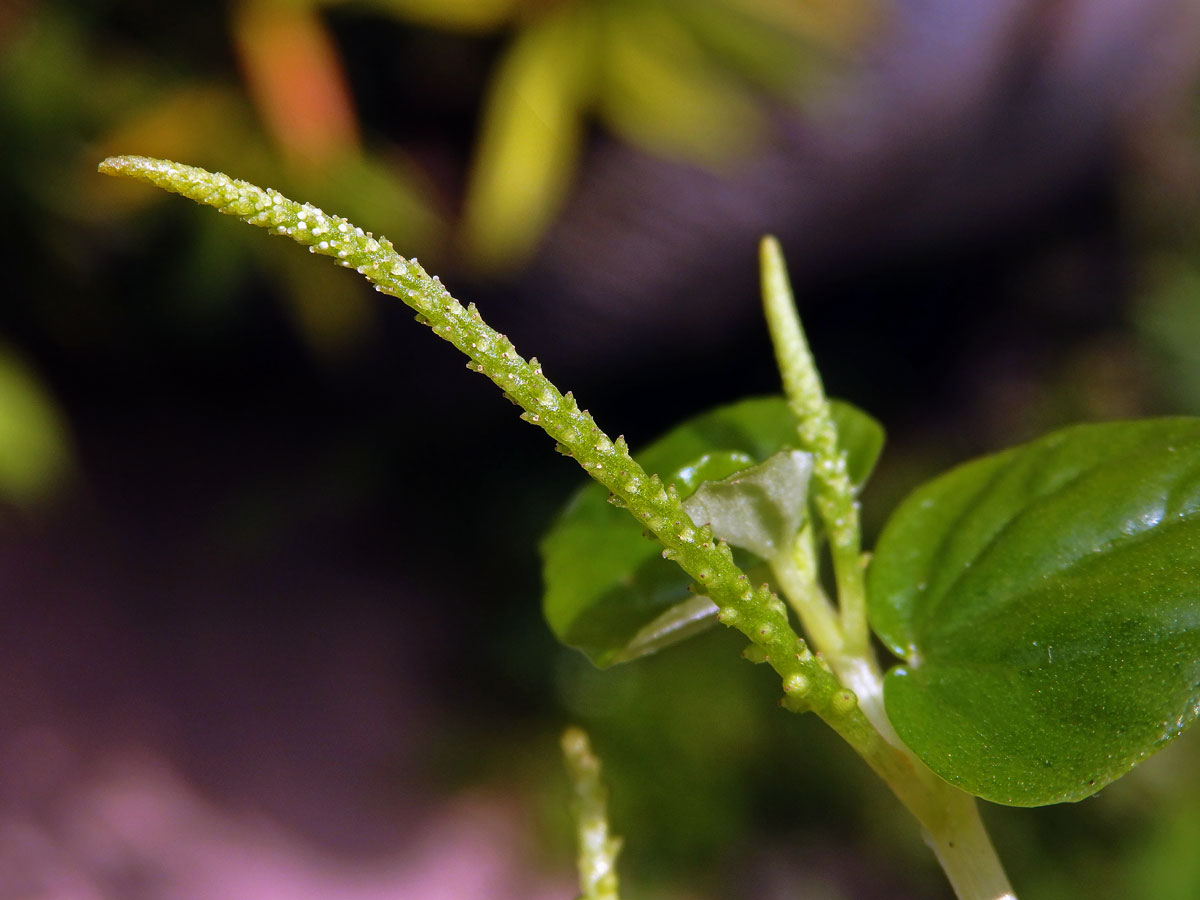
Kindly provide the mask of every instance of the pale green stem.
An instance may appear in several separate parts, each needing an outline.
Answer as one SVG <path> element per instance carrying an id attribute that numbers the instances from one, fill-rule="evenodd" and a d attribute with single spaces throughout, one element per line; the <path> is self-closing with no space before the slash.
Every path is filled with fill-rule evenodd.
<path id="1" fill-rule="evenodd" d="M 933 850 L 959 900 L 1017 900 L 980 818 L 975 798 L 944 781 L 912 754 L 895 736 L 880 703 L 874 710 L 862 709 L 874 726 L 877 714 L 882 717 L 883 728 L 868 727 L 865 731 L 852 726 L 850 722 L 830 723 L 884 781 L 920 824 L 925 841 Z M 860 681 L 867 696 L 883 697 L 880 690 L 871 695 Z M 863 680 L 871 680 L 868 669 L 863 669 Z"/>
<path id="2" fill-rule="evenodd" d="M 572 811 L 576 825 L 578 848 L 578 867 L 582 900 L 620 900 L 616 862 L 621 846 L 621 840 L 610 835 L 607 814 L 607 791 L 601 779 L 601 763 L 593 753 L 586 733 L 580 728 L 570 728 L 562 736 L 561 744 L 574 795 Z"/>
<path id="3" fill-rule="evenodd" d="M 935 832 L 925 827 L 924 835 L 926 842 L 934 852 L 957 896 L 962 900 L 1016 900 L 1016 896 L 1008 881 L 980 816 L 974 799 L 960 792 L 948 805 L 947 814 Z"/>
<path id="4" fill-rule="evenodd" d="M 873 655 L 833 653 L 824 658 L 847 690 L 843 696 L 863 716 L 825 719 L 875 771 L 920 823 L 923 835 L 937 857 L 960 900 L 1016 900 L 979 816 L 975 799 L 941 779 L 911 753 L 895 733 L 883 704 L 883 678 Z M 788 593 L 794 607 L 804 606 L 814 596 L 810 587 L 800 584 L 799 603 Z M 800 614 L 807 628 L 814 617 Z M 782 589 L 790 591 L 785 579 L 780 579 Z"/>
<path id="5" fill-rule="evenodd" d="M 798 534 L 793 548 L 785 550 L 768 561 L 774 581 L 799 618 L 805 632 L 815 648 L 829 658 L 842 654 L 843 632 L 835 609 L 818 582 L 818 562 L 816 556 L 811 523 L 806 523 Z"/>
<path id="6" fill-rule="evenodd" d="M 830 544 L 842 623 L 844 648 L 849 652 L 862 653 L 869 648 L 858 507 L 847 466 L 845 452 L 839 447 L 837 433 L 823 387 L 800 323 L 779 244 L 773 237 L 765 237 L 760 247 L 764 309 L 782 378 L 785 395 L 796 418 L 801 448 L 812 453 L 814 458 L 813 487 L 814 503 L 823 520 Z"/>

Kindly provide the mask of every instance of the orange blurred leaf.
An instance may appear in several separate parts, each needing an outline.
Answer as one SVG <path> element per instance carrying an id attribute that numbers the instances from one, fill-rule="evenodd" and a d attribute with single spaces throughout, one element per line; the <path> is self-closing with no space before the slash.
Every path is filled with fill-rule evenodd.
<path id="1" fill-rule="evenodd" d="M 308 5 L 272 0 L 243 0 L 234 7 L 232 24 L 235 42 L 250 93 L 268 129 L 292 163 L 314 169 L 357 149 L 359 140 L 356 116 L 339 54 L 322 20 Z"/>

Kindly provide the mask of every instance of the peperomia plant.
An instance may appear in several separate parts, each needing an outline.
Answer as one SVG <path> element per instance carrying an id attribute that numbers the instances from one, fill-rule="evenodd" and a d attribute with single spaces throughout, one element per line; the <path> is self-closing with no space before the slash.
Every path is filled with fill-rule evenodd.
<path id="1" fill-rule="evenodd" d="M 572 499 L 544 540 L 546 617 L 557 636 L 603 666 L 636 659 L 719 621 L 749 639 L 744 657 L 775 669 L 782 682 L 784 708 L 819 715 L 875 770 L 916 818 L 960 899 L 993 900 L 1014 896 L 978 816 L 975 799 L 1032 807 L 1090 796 L 1180 734 L 1200 713 L 1200 419 L 1175 418 L 1082 425 L 961 466 L 919 488 L 893 513 L 871 557 L 862 552 L 857 495 L 881 450 L 884 432 L 873 419 L 848 404 L 827 400 L 799 323 L 779 247 L 768 237 L 761 249 L 765 311 L 785 389 L 783 397 L 748 400 L 700 415 L 635 456 L 546 378 L 536 358 L 527 359 L 410 258 L 341 218 L 239 180 L 167 161 L 121 156 L 101 163 L 101 172 L 141 179 L 288 237 L 353 269 L 415 310 L 418 319 L 457 348 L 596 482 Z M 585 895 L 616 898 L 615 843 L 608 835 L 597 764 L 581 734 L 571 731 L 564 742 L 577 786 Z M 872 632 L 899 660 L 883 673 L 872 645 Z M 824 558 L 832 563 L 829 583 L 820 576 Z"/>

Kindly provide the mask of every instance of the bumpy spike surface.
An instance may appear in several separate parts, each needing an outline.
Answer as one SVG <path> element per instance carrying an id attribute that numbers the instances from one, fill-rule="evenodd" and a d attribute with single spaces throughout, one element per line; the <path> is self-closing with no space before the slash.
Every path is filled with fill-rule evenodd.
<path id="1" fill-rule="evenodd" d="M 794 676 L 802 676 L 807 685 L 802 704 L 790 698 L 786 705 L 793 710 L 812 709 L 844 735 L 854 731 L 862 741 L 873 732 L 858 708 L 846 709 L 843 686 L 810 652 L 789 623 L 783 604 L 773 603 L 769 589 L 752 592 L 725 545 L 714 546 L 707 532 L 697 541 L 697 531 L 674 491 L 668 491 L 657 475 L 648 475 L 627 451 L 623 441 L 612 442 L 569 392 L 563 395 L 542 373 L 540 364 L 517 355 L 511 342 L 486 324 L 474 306 L 464 308 L 437 279 L 429 276 L 415 259 L 407 260 L 396 252 L 390 242 L 314 206 L 295 202 L 272 190 L 195 167 L 145 157 L 123 156 L 106 159 L 98 168 L 102 173 L 139 179 L 292 239 L 357 271 L 384 293 L 397 297 L 424 318 L 436 334 L 454 345 L 470 359 L 472 369 L 485 375 L 526 411 L 524 418 L 545 430 L 591 477 L 605 486 L 663 545 L 682 569 L 704 585 L 704 590 L 721 609 L 719 620 L 739 630 L 757 646 L 786 683 Z"/>
<path id="2" fill-rule="evenodd" d="M 812 499 L 824 522 L 831 546 L 842 616 L 843 638 L 853 652 L 866 654 L 869 636 L 865 608 L 859 514 L 845 452 L 840 446 L 832 412 L 799 319 L 781 250 L 775 238 L 765 238 L 760 248 L 764 309 L 789 405 L 796 417 L 801 448 L 814 455 Z"/>

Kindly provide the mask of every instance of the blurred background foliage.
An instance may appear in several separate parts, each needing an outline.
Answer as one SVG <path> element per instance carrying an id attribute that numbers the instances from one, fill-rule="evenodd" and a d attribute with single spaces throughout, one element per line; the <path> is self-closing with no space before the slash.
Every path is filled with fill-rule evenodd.
<path id="1" fill-rule="evenodd" d="M 424 827 L 465 795 L 500 798 L 510 830 L 532 836 L 518 868 L 566 876 L 572 854 L 555 735 L 568 720 L 587 726 L 608 770 L 630 897 L 946 897 L 940 874 L 899 809 L 816 721 L 779 713 L 771 676 L 738 660 L 734 636 L 714 633 L 642 663 L 602 673 L 552 642 L 538 614 L 537 536 L 580 477 L 443 347 L 346 273 L 192 205 L 94 174 L 109 152 L 169 156 L 271 185 L 376 230 L 437 272 L 635 446 L 704 406 L 777 388 L 756 304 L 755 241 L 768 230 L 782 237 L 829 389 L 876 414 L 890 429 L 889 446 L 864 502 L 870 529 L 917 482 L 948 464 L 1075 420 L 1200 411 L 1200 11 L 1188 0 L 1099 4 L 789 0 L 237 0 L 224 6 L 19 0 L 0 5 L 0 200 L 8 286 L 0 312 L 0 584 L 3 598 L 0 816 L 58 849 L 33 855 L 0 834 L 0 880 L 50 878 L 60 866 L 118 896 L 131 867 L 166 884 L 186 870 L 163 843 L 152 853 L 125 837 L 100 854 L 58 819 L 87 785 L 94 762 L 137 747 L 161 757 L 222 812 L 248 808 L 317 851 L 360 862 L 400 855 L 403 871 L 420 868 Z M 987 811 L 1022 897 L 1197 897 L 1198 743 L 1193 734 L 1093 800 L 1072 808 Z M 13 787 L 48 757 L 21 749 L 48 730 L 73 751 L 39 793 Z M 479 896 L 535 896 L 516 875 Z M 468 843 L 454 864 L 466 868 L 487 854 Z M 395 895 L 433 900 L 436 880 Z"/>

